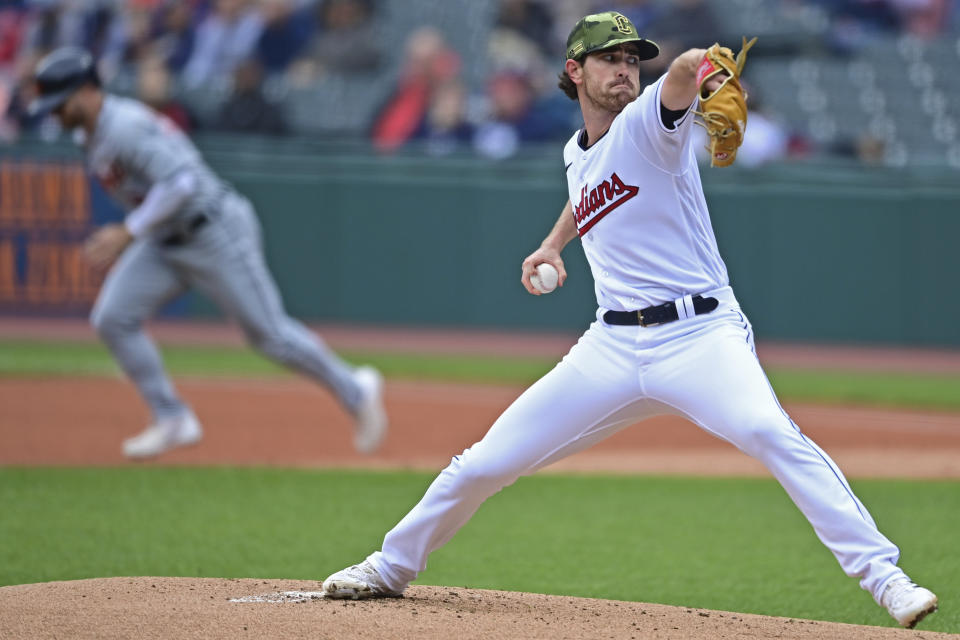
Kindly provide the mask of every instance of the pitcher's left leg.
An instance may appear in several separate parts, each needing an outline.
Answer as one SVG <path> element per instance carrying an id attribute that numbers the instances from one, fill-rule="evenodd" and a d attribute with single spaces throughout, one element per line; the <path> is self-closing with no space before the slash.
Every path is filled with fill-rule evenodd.
<path id="1" fill-rule="evenodd" d="M 754 353 L 748 323 L 717 319 L 709 328 L 678 340 L 688 340 L 688 344 L 667 359 L 657 363 L 646 380 L 649 395 L 668 404 L 706 430 L 730 442 L 765 465 L 781 484 L 812 525 L 817 535 L 835 556 L 847 575 L 859 577 L 861 586 L 872 594 L 879 604 L 886 583 L 904 574 L 896 565 L 900 550 L 879 531 L 873 519 L 830 457 L 802 433 L 780 406 Z"/>

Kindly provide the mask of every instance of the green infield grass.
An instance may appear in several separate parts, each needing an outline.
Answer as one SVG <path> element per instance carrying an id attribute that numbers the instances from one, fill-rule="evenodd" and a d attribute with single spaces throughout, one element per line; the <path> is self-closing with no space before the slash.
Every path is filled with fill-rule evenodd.
<path id="1" fill-rule="evenodd" d="M 960 375 L 854 371 L 822 371 L 791 369 L 769 369 L 768 374 L 780 398 L 787 401 L 804 401 L 821 403 L 956 410 L 960 409 Z M 511 384 L 529 384 L 550 370 L 557 360 L 549 358 L 393 353 L 345 352 L 343 356 L 352 362 L 373 364 L 392 378 Z M 44 342 L 0 341 L 0 376 L 99 375 L 118 375 L 118 370 L 103 345 L 91 342 Z M 258 376 L 293 375 L 247 348 L 203 346 L 166 346 L 161 350 L 173 375 L 212 376 Z"/>
<path id="2" fill-rule="evenodd" d="M 779 486 L 770 479 L 539 475 L 522 480 L 489 500 L 447 546 L 436 552 L 418 583 L 606 598 L 893 627 L 894 623 L 851 578 L 847 578 Z M 111 576 L 249 577 L 318 580 L 378 549 L 384 535 L 422 495 L 433 474 L 318 470 L 153 467 L 116 469 L 0 468 L 0 585 Z M 960 564 L 954 543 L 960 527 L 960 483 L 939 481 L 860 480 L 853 486 L 886 534 L 900 546 L 904 569 L 940 596 L 941 611 L 924 622 L 922 629 L 960 633 Z"/>

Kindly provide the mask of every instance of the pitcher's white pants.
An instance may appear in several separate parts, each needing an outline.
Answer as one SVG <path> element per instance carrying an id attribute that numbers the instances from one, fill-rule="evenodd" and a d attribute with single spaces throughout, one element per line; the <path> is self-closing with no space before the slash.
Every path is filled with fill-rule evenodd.
<path id="1" fill-rule="evenodd" d="M 529 388 L 502 414 L 482 440 L 455 457 L 430 486 L 419 503 L 386 535 L 382 549 L 368 558 L 391 588 L 401 590 L 425 568 L 428 555 L 448 541 L 472 516 L 483 501 L 520 477 L 586 448 L 632 424 L 658 414 L 681 415 L 719 438 L 725 439 L 766 466 L 810 522 L 821 541 L 831 550 L 847 575 L 859 577 L 861 586 L 872 594 L 877 602 L 887 581 L 904 574 L 896 565 L 900 550 L 883 536 L 832 460 L 817 445 L 804 436 L 780 406 L 755 355 L 751 327 L 729 287 L 711 293 L 721 304 L 713 313 L 653 327 L 608 326 L 598 319 L 553 370 Z"/>

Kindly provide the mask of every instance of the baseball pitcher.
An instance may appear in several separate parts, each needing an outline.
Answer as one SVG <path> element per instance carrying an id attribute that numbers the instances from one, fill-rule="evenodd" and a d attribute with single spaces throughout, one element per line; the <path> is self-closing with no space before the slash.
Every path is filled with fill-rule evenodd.
<path id="1" fill-rule="evenodd" d="M 847 574 L 854 577 L 901 625 L 910 627 L 937 608 L 936 595 L 912 583 L 898 566 L 899 550 L 880 531 L 833 461 L 803 433 L 780 406 L 755 355 L 752 328 L 729 285 L 726 267 L 718 252 L 690 136 L 695 118 L 701 118 L 711 135 L 712 164 L 730 165 L 746 124 L 745 100 L 738 80 L 750 42 L 735 59 L 730 50 L 717 46 L 683 52 L 657 81 L 640 92 L 639 62 L 659 55 L 658 45 L 639 36 L 633 24 L 620 13 L 608 12 L 583 17 L 570 32 L 560 87 L 581 106 L 584 125 L 567 143 L 563 153 L 570 200 L 541 247 L 522 263 L 522 283 L 531 294 L 540 294 L 529 279 L 539 264 L 548 263 L 558 269 L 561 286 L 566 276 L 560 254 L 566 244 L 579 236 L 593 275 L 598 306 L 596 321 L 553 370 L 528 389 L 502 414 L 482 440 L 452 459 L 416 506 L 385 537 L 382 548 L 361 563 L 331 575 L 322 585 L 328 597 L 351 598 L 398 596 L 426 565 L 428 554 L 448 541 L 485 500 L 520 477 L 584 449 L 637 421 L 659 414 L 677 414 L 761 461 L 779 481 Z"/>
<path id="2" fill-rule="evenodd" d="M 240 324 L 248 341 L 264 355 L 328 387 L 355 418 L 354 445 L 365 454 L 377 449 L 388 427 L 382 403 L 382 377 L 370 366 L 354 369 L 343 362 L 302 324 L 288 316 L 264 259 L 260 226 L 251 203 L 212 172 L 188 138 L 169 121 L 137 101 L 108 94 L 102 90 L 93 59 L 87 51 L 67 47 L 52 52 L 38 63 L 35 74 L 38 98 L 29 106 L 33 113 L 53 112 L 65 129 L 81 128 L 86 135 L 85 158 L 89 170 L 128 212 L 122 224 L 109 224 L 95 231 L 84 248 L 94 268 L 109 270 L 90 317 L 93 325 L 127 376 L 133 381 L 152 413 L 152 423 L 141 433 L 123 442 L 123 453 L 132 459 L 156 456 L 172 448 L 196 443 L 203 437 L 200 422 L 176 392 L 163 367 L 158 350 L 143 329 L 143 322 L 164 303 L 192 286 L 206 294 Z"/>

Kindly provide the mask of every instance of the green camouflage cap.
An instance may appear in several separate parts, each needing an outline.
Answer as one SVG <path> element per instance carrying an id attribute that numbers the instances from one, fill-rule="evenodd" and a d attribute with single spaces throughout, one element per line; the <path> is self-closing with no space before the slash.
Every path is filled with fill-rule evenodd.
<path id="1" fill-rule="evenodd" d="M 639 36 L 637 29 L 627 17 L 613 10 L 585 16 L 575 25 L 568 38 L 566 48 L 566 59 L 579 60 L 589 53 L 628 43 L 636 45 L 642 60 L 648 60 L 656 57 L 660 52 L 657 44 Z"/>

